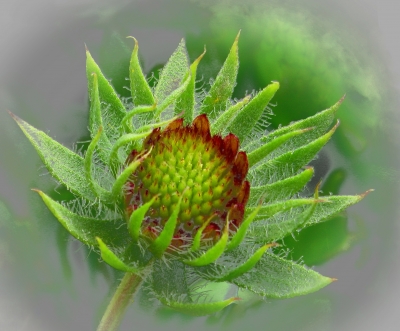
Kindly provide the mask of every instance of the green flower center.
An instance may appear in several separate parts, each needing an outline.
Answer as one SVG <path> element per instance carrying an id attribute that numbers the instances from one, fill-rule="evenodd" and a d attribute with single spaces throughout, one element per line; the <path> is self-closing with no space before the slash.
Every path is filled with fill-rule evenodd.
<path id="1" fill-rule="evenodd" d="M 183 126 L 183 119 L 178 119 L 172 122 L 163 130 L 157 128 L 144 140 L 143 148 L 152 151 L 133 174 L 127 184 L 127 190 L 125 194 L 126 211 L 127 217 L 136 209 L 156 196 L 154 203 L 148 211 L 142 225 L 142 235 L 154 240 L 162 230 L 164 225 L 182 197 L 179 211 L 177 224 L 171 246 L 180 247 L 189 244 L 200 227 L 207 223 L 203 230 L 203 240 L 215 242 L 220 238 L 222 230 L 228 220 L 230 232 L 234 232 L 240 225 L 243 219 L 244 208 L 249 196 L 250 184 L 245 179 L 248 169 L 248 161 L 245 152 L 239 151 L 239 139 L 232 133 L 223 138 L 219 135 L 211 136 L 209 122 L 206 115 L 200 115 L 194 120 L 191 126 Z M 134 160 L 140 152 L 133 150 L 127 160 L 128 163 Z"/>

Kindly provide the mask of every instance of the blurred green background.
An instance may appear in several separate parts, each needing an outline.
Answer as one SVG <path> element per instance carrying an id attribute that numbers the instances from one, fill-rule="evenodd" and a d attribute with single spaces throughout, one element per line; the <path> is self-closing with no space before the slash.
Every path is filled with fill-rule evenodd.
<path id="1" fill-rule="evenodd" d="M 6 86 L 2 87 L 2 108 L 10 110 L 72 149 L 74 142 L 88 139 L 87 124 L 88 102 L 86 88 L 84 42 L 120 95 L 128 97 L 128 65 L 133 43 L 124 37 L 131 35 L 138 39 L 141 57 L 145 71 L 156 76 L 181 39 L 185 37 L 189 54 L 192 61 L 207 47 L 207 52 L 199 67 L 199 86 L 206 88 L 221 66 L 237 33 L 241 29 L 239 45 L 240 68 L 234 97 L 239 99 L 252 91 L 261 89 L 271 81 L 279 81 L 281 87 L 273 100 L 270 130 L 314 114 L 330 106 L 346 94 L 346 98 L 338 113 L 341 125 L 331 141 L 313 164 L 316 170 L 310 189 L 323 177 L 323 194 L 359 194 L 373 187 L 375 191 L 347 212 L 327 222 L 307 229 L 283 240 L 289 257 L 339 280 L 321 291 L 305 297 L 287 300 L 260 300 L 246 293 L 243 301 L 214 316 L 203 318 L 190 318 L 148 302 L 144 290 L 128 311 L 121 330 L 221 330 L 240 330 L 244 328 L 284 330 L 344 330 L 348 320 L 366 312 L 384 292 L 381 282 L 390 267 L 397 206 L 391 198 L 397 195 L 398 177 L 396 147 L 387 124 L 390 120 L 391 90 L 387 80 L 388 72 L 376 47 L 376 36 L 362 30 L 366 22 L 357 25 L 349 14 L 341 11 L 340 3 L 327 2 L 328 10 L 312 1 L 189 1 L 117 1 L 113 4 L 84 4 L 74 7 L 47 7 L 46 24 L 36 26 L 37 34 L 25 30 L 14 59 L 8 65 Z M 0 115 L 1 182 L 0 201 L 0 297 L 10 299 L 0 307 L 11 330 L 90 330 L 94 328 L 121 274 L 108 268 L 96 255 L 69 236 L 50 214 L 30 188 L 39 188 L 57 199 L 69 199 L 69 194 L 49 177 L 32 147 L 4 110 Z"/>

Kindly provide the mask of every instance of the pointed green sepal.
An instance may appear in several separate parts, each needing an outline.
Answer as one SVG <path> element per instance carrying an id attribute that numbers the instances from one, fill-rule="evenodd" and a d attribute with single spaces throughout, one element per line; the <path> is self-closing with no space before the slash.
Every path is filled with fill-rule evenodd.
<path id="1" fill-rule="evenodd" d="M 235 86 L 239 63 L 238 52 L 238 40 L 241 32 L 239 31 L 224 63 L 202 104 L 200 111 L 201 113 L 205 113 L 209 118 L 214 119 L 222 112 L 226 110 L 229 100 L 231 97 Z"/>
<path id="2" fill-rule="evenodd" d="M 366 197 L 370 193 L 375 190 L 371 189 L 359 195 L 347 196 L 342 195 L 338 196 L 323 196 L 322 198 L 330 203 L 324 204 L 323 205 L 319 204 L 316 207 L 315 211 L 306 223 L 305 226 L 307 226 L 327 220 L 332 217 L 343 211 L 349 207 L 357 203 Z"/>
<path id="3" fill-rule="evenodd" d="M 249 135 L 250 135 L 253 129 L 256 125 L 258 121 L 261 117 L 265 109 L 279 88 L 279 82 L 273 82 L 261 91 L 245 106 L 241 110 L 229 126 L 228 131 L 234 134 L 238 137 L 241 142 Z"/>
<path id="4" fill-rule="evenodd" d="M 310 132 L 314 137 L 314 139 L 320 136 L 329 129 L 335 118 L 336 113 L 338 109 L 344 100 L 345 96 L 343 96 L 339 101 L 329 108 L 305 119 L 295 122 L 289 125 L 283 127 L 272 132 L 268 134 L 267 139 L 269 141 L 277 137 L 288 133 L 293 131 L 298 130 L 304 129 L 312 127 L 315 129 Z"/>
<path id="5" fill-rule="evenodd" d="M 239 227 L 226 247 L 226 251 L 229 251 L 237 247 L 241 243 L 245 236 L 246 232 L 248 228 L 255 218 L 259 212 L 262 206 L 261 203 L 259 206 L 254 209 L 250 215 L 248 215 Z"/>
<path id="6" fill-rule="evenodd" d="M 149 248 L 154 255 L 160 258 L 171 243 L 173 238 L 177 223 L 177 220 L 180 209 L 181 202 L 183 197 L 183 193 L 182 193 L 173 211 L 165 224 L 163 229 L 156 239 L 152 243 Z"/>
<path id="7" fill-rule="evenodd" d="M 176 116 L 164 121 L 157 122 L 148 124 L 141 127 L 136 130 L 136 133 L 141 133 L 145 132 L 154 128 L 161 127 L 167 125 L 180 117 Z"/>
<path id="8" fill-rule="evenodd" d="M 126 113 L 125 108 L 114 89 L 105 77 L 87 49 L 86 51 L 86 72 L 89 83 L 89 92 L 94 91 L 90 83 L 92 74 L 95 73 L 97 77 L 99 96 L 101 108 L 101 116 L 105 133 L 109 139 L 114 139 L 119 136 L 119 130 L 121 122 Z M 89 96 L 90 100 L 93 97 Z"/>
<path id="9" fill-rule="evenodd" d="M 139 46 L 137 40 L 133 37 L 126 37 L 134 39 L 135 45 L 131 56 L 129 69 L 130 87 L 131 92 L 132 100 L 135 106 L 148 105 L 154 104 L 155 101 L 150 87 L 143 73 L 139 62 L 138 53 Z"/>
<path id="10" fill-rule="evenodd" d="M 189 82 L 190 78 L 190 73 L 188 77 L 187 74 L 190 68 L 184 39 L 182 39 L 178 46 L 169 59 L 165 65 L 162 70 L 157 84 L 155 88 L 154 95 L 156 102 L 160 105 L 164 104 L 165 100 L 175 92 L 184 80 L 185 76 L 187 77 L 186 81 Z M 175 101 L 178 96 L 176 96 Z"/>
<path id="11" fill-rule="evenodd" d="M 175 110 L 175 115 L 181 114 L 183 111 L 183 116 L 185 125 L 188 125 L 192 123 L 194 115 L 195 103 L 195 92 L 196 74 L 198 65 L 201 60 L 207 51 L 204 48 L 204 52 L 192 63 L 190 67 L 190 71 L 186 75 L 184 81 L 188 78 L 188 75 L 190 75 L 190 80 L 186 88 L 176 101 Z"/>
<path id="12" fill-rule="evenodd" d="M 165 305 L 175 310 L 189 315 L 198 316 L 203 316 L 212 314 L 217 312 L 237 301 L 241 298 L 233 297 L 223 301 L 202 303 L 185 303 L 168 300 L 164 298 L 159 298 L 160 301 Z"/>
<path id="13" fill-rule="evenodd" d="M 229 125 L 235 117 L 240 110 L 249 102 L 251 98 L 250 96 L 246 96 L 246 97 L 239 101 L 235 104 L 231 106 L 225 111 L 221 113 L 219 117 L 214 121 L 216 122 L 211 123 L 210 131 L 212 135 L 219 134 L 221 134 Z"/>
<path id="14" fill-rule="evenodd" d="M 155 111 L 157 105 L 155 103 L 152 105 L 146 105 L 138 106 L 127 112 L 127 113 L 123 119 L 121 125 L 121 133 L 131 133 L 133 132 L 132 123 L 132 117 L 138 114 L 150 112 Z"/>
<path id="15" fill-rule="evenodd" d="M 229 225 L 228 221 L 227 221 L 222 235 L 217 243 L 210 248 L 198 257 L 191 260 L 186 259 L 181 262 L 191 266 L 203 266 L 211 263 L 217 260 L 223 253 L 227 244 L 228 239 L 229 235 Z M 229 218 L 229 212 L 227 216 Z"/>
<path id="16" fill-rule="evenodd" d="M 110 167 L 114 173 L 118 170 L 119 166 L 124 162 L 127 156 L 126 155 L 122 156 L 119 155 L 119 149 L 125 145 L 130 145 L 147 136 L 152 132 L 150 131 L 144 131 L 146 132 L 138 133 L 132 133 L 126 134 L 120 137 L 114 144 L 110 153 L 110 158 L 108 162 L 109 162 Z"/>
<path id="17" fill-rule="evenodd" d="M 269 201 L 283 200 L 288 198 L 301 191 L 304 187 L 311 179 L 314 173 L 314 169 L 311 167 L 307 167 L 304 171 L 296 175 L 267 185 L 251 187 L 250 190 L 250 195 L 248 203 L 249 206 L 253 206 L 259 202 L 262 197 L 265 200 L 262 202 Z"/>
<path id="18" fill-rule="evenodd" d="M 133 267 L 130 266 L 126 264 L 113 252 L 111 250 L 99 237 L 96 237 L 97 242 L 100 250 L 102 259 L 113 268 L 126 272 L 131 272 L 136 273 L 140 272 L 140 269 Z"/>
<path id="19" fill-rule="evenodd" d="M 252 171 L 251 176 L 259 177 L 266 179 L 272 176 L 280 180 L 284 179 L 295 174 L 299 169 L 307 164 L 314 159 L 316 155 L 329 140 L 339 125 L 339 120 L 336 125 L 332 129 L 322 136 L 305 145 L 293 150 L 289 151 L 270 160 L 258 166 Z M 286 166 L 290 163 L 290 167 Z"/>
<path id="20" fill-rule="evenodd" d="M 320 275 L 320 274 L 310 269 L 306 269 L 305 267 L 266 252 L 256 264 L 249 271 L 238 277 L 233 279 L 232 282 L 241 288 L 246 289 L 260 295 L 270 298 L 289 298 L 314 292 L 330 284 L 334 279 Z"/>
<path id="21" fill-rule="evenodd" d="M 294 199 L 283 201 L 278 202 L 262 206 L 257 214 L 254 218 L 254 221 L 258 221 L 265 220 L 280 212 L 284 211 L 289 210 L 296 207 L 301 207 L 314 204 L 315 203 L 324 203 L 329 202 L 328 196 L 321 199 L 314 199 L 304 198 Z M 250 207 L 246 209 L 246 215 L 253 212 L 257 207 Z"/>
<path id="22" fill-rule="evenodd" d="M 202 236 L 202 234 L 204 230 L 215 216 L 217 215 L 215 214 L 213 214 L 205 221 L 197 231 L 193 239 L 191 250 L 192 252 L 197 251 L 200 247 Z"/>
<path id="23" fill-rule="evenodd" d="M 90 187 L 95 195 L 102 201 L 107 202 L 111 200 L 111 192 L 109 192 L 100 186 L 95 180 L 92 173 L 93 159 L 93 154 L 102 134 L 103 130 L 102 126 L 100 126 L 97 133 L 89 145 L 86 153 L 84 161 L 85 173 L 86 179 Z"/>
<path id="24" fill-rule="evenodd" d="M 139 238 L 140 234 L 141 226 L 144 218 L 147 212 L 154 202 L 159 195 L 156 195 L 148 202 L 142 205 L 132 212 L 128 224 L 128 228 L 129 232 L 133 239 L 137 242 Z"/>
<path id="25" fill-rule="evenodd" d="M 177 87 L 171 94 L 167 95 L 163 101 L 157 107 L 155 113 L 155 118 L 159 118 L 161 114 L 165 109 L 172 104 L 177 101 L 177 100 L 186 89 L 191 80 L 191 75 L 189 70 L 187 77 L 183 80 L 182 84 Z"/>
<path id="26" fill-rule="evenodd" d="M 58 220 L 70 234 L 88 246 L 97 246 L 97 242 L 96 237 L 100 237 L 116 246 L 124 247 L 131 240 L 129 234 L 126 230 L 126 226 L 124 220 L 101 220 L 101 219 L 85 217 L 74 213 L 52 199 L 40 190 L 33 190 L 38 193 L 50 211 Z"/>
<path id="27" fill-rule="evenodd" d="M 125 168 L 117 178 L 114 183 L 111 192 L 114 200 L 118 200 L 119 198 L 123 193 L 123 188 L 131 174 L 135 171 L 142 161 L 151 153 L 152 147 L 147 152 L 141 155 L 140 155 Z"/>
<path id="28" fill-rule="evenodd" d="M 99 93 L 97 73 L 93 73 L 87 78 L 92 80 L 88 82 L 89 84 L 89 93 L 90 101 L 89 124 L 89 128 L 92 139 L 96 135 L 100 127 L 103 127 L 103 124 L 101 112 L 101 105 Z M 105 163 L 107 163 L 112 146 L 106 134 L 102 134 L 98 143 L 97 147 L 97 151 L 101 160 Z"/>
<path id="29" fill-rule="evenodd" d="M 45 165 L 53 177 L 68 188 L 72 192 L 89 200 L 95 201 L 96 197 L 86 180 L 85 174 L 84 159 L 80 156 L 54 140 L 42 131 L 36 129 L 15 115 L 9 112 L 36 150 Z"/>
<path id="30" fill-rule="evenodd" d="M 266 156 L 286 142 L 290 139 L 294 137 L 309 131 L 314 128 L 307 128 L 290 132 L 277 137 L 273 140 L 267 143 L 253 151 L 248 153 L 248 157 L 249 167 L 252 167 L 266 157 Z"/>
<path id="31" fill-rule="evenodd" d="M 268 248 L 275 246 L 276 244 L 272 243 L 271 244 L 267 244 L 258 249 L 248 260 L 233 270 L 219 278 L 215 280 L 218 281 L 231 281 L 231 280 L 240 276 L 252 269 L 261 258 Z"/>

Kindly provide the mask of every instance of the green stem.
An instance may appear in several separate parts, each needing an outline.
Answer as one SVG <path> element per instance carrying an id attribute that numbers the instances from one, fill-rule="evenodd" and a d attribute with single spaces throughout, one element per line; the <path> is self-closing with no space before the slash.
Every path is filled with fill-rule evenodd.
<path id="1" fill-rule="evenodd" d="M 142 281 L 142 279 L 139 275 L 132 273 L 127 272 L 124 276 L 114 295 L 107 308 L 103 316 L 97 329 L 97 331 L 116 331 L 121 323 L 124 313 L 127 307 L 130 302 L 132 296 L 135 292 Z"/>

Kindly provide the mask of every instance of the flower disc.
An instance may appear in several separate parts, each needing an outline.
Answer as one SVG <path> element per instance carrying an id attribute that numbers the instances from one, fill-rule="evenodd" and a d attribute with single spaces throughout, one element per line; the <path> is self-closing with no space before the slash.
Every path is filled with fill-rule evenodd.
<path id="1" fill-rule="evenodd" d="M 142 234 L 148 238 L 155 239 L 160 232 L 182 196 L 175 233 L 171 245 L 179 248 L 189 244 L 200 227 L 204 224 L 202 243 L 209 241 L 214 242 L 218 240 L 227 221 L 231 232 L 235 231 L 240 225 L 243 219 L 244 208 L 249 196 L 250 184 L 245 179 L 248 169 L 248 160 L 245 152 L 239 150 L 239 140 L 234 134 L 228 134 L 224 139 L 219 135 L 211 136 L 208 117 L 204 114 L 196 117 L 191 126 L 183 126 L 183 119 L 174 120 L 163 130 L 156 127 L 143 143 L 144 150 L 152 150 L 149 155 L 132 175 L 128 181 L 125 195 L 126 213 L 128 218 L 133 211 L 156 196 L 155 201 L 148 211 L 142 225 Z M 132 162 L 138 155 L 139 151 L 133 150 L 127 159 L 127 163 Z"/>

